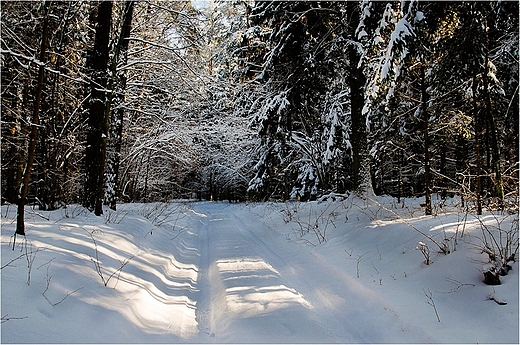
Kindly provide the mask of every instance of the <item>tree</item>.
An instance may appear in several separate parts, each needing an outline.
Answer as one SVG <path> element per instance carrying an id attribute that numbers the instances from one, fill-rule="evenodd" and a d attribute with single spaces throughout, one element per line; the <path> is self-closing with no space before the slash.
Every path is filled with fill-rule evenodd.
<path id="1" fill-rule="evenodd" d="M 139 2 L 135 4 L 134 29 L 130 39 L 130 47 L 127 64 L 124 69 L 127 73 L 127 88 L 124 105 L 125 113 L 125 128 L 123 138 L 118 197 L 128 201 L 135 200 L 162 200 L 189 196 L 193 188 L 195 176 L 200 176 L 202 151 L 202 131 L 201 121 L 204 108 L 204 97 L 209 67 L 205 57 L 204 42 L 212 36 L 204 36 L 202 27 L 205 22 L 205 16 L 196 11 L 190 2 L 172 2 L 166 3 L 158 1 L 145 3 Z"/>
<path id="2" fill-rule="evenodd" d="M 373 193 L 370 172 L 370 167 L 368 153 L 367 130 L 367 113 L 365 109 L 365 89 L 367 81 L 364 70 L 363 57 L 364 50 L 360 42 L 356 37 L 361 17 L 360 8 L 356 3 L 347 3 L 347 11 L 350 15 L 348 22 L 347 33 L 351 40 L 348 45 L 348 55 L 349 65 L 347 82 L 350 89 L 351 136 L 352 152 L 353 189 L 359 194 L 363 196 Z"/>
<path id="3" fill-rule="evenodd" d="M 32 186 L 40 209 L 51 210 L 61 207 L 67 203 L 77 201 L 79 189 L 80 171 L 79 161 L 84 157 L 79 141 L 82 134 L 81 112 L 82 104 L 85 100 L 82 94 L 82 81 L 85 77 L 81 70 L 84 66 L 81 53 L 85 50 L 87 41 L 84 34 L 77 29 L 86 27 L 86 8 L 88 4 L 79 2 L 52 2 L 49 10 L 51 17 L 49 32 L 48 60 L 46 66 L 47 76 L 45 82 L 40 121 L 40 139 L 37 146 L 36 159 L 38 163 L 35 167 L 34 175 L 37 182 Z"/>
<path id="4" fill-rule="evenodd" d="M 344 176 L 349 154 L 346 126 L 345 82 L 334 79 L 334 75 L 341 75 L 342 70 L 336 71 L 334 67 L 345 66 L 342 62 L 346 57 L 341 45 L 347 40 L 341 36 L 344 27 L 341 23 L 345 15 L 344 5 L 330 2 L 311 3 L 307 2 L 258 2 L 253 8 L 250 15 L 251 31 L 256 36 L 248 41 L 263 49 L 251 51 L 248 72 L 256 68 L 257 72 L 250 83 L 253 94 L 247 94 L 252 99 L 253 119 L 262 141 L 257 153 L 256 176 L 251 180 L 249 191 L 257 193 L 262 199 L 273 196 L 283 199 L 291 197 L 303 200 L 316 197 L 320 190 L 330 190 L 335 183 L 330 176 Z M 341 96 L 337 97 L 329 91 L 333 85 Z"/>
<path id="5" fill-rule="evenodd" d="M 398 186 L 389 187 L 400 197 L 408 190 L 424 189 L 426 197 L 426 213 L 431 213 L 431 194 L 429 129 L 427 80 L 426 71 L 425 50 L 422 45 L 427 44 L 427 40 L 418 36 L 419 26 L 423 19 L 423 13 L 418 10 L 414 2 L 394 2 L 363 2 L 361 21 L 356 33 L 364 48 L 363 61 L 367 81 L 365 89 L 367 94 L 363 111 L 370 128 L 370 140 L 372 160 L 376 161 L 375 175 L 377 191 L 387 189 L 385 179 L 390 175 L 390 183 Z M 409 162 L 414 155 L 405 147 L 416 134 L 419 129 L 421 133 L 423 163 L 419 170 L 424 175 L 423 186 L 405 186 L 409 180 L 416 180 L 417 173 L 410 173 L 411 170 L 418 170 L 418 167 L 411 168 L 402 166 L 404 162 Z M 422 114 L 421 125 L 417 124 L 410 126 L 404 115 L 411 112 L 411 108 L 416 111 L 411 113 Z M 412 80 L 420 82 L 417 87 L 406 86 L 408 75 L 413 75 Z M 420 91 L 418 96 L 407 98 L 405 94 L 415 89 Z M 388 169 L 388 160 L 392 161 L 392 165 L 398 172 Z M 408 101 L 411 99 L 420 99 L 417 103 Z"/>
<path id="6" fill-rule="evenodd" d="M 128 51 L 131 31 L 131 27 L 134 5 L 135 1 L 126 1 L 124 5 L 122 17 L 122 25 L 110 66 L 110 73 L 112 77 L 111 83 L 111 94 L 109 98 L 109 103 L 111 104 L 109 138 L 109 144 L 107 154 L 107 165 L 105 183 L 104 203 L 114 210 L 116 209 L 117 194 L 119 174 L 120 159 L 121 153 L 124 115 L 125 109 L 124 104 L 127 79 L 125 68 L 128 60 Z"/>
<path id="7" fill-rule="evenodd" d="M 518 8 L 512 3 L 385 1 L 339 2 L 221 1 L 198 11 L 189 1 L 164 3 L 160 1 L 132 2 L 110 3 L 79 1 L 67 2 L 7 2 L 2 5 L 2 102 L 2 202 L 18 203 L 20 192 L 26 187 L 24 201 L 37 203 L 41 209 L 53 209 L 78 200 L 100 215 L 102 202 L 115 209 L 116 201 L 159 200 L 197 195 L 209 198 L 269 198 L 309 200 L 330 192 L 368 194 L 373 191 L 400 197 L 425 195 L 425 212 L 435 212 L 431 196 L 459 193 L 468 207 L 475 201 L 477 213 L 485 206 L 505 207 L 518 190 Z M 47 48 L 44 62 L 40 59 L 43 24 L 47 17 Z M 29 183 L 25 183 L 28 159 L 35 143 Z M 33 118 L 39 97 L 38 126 Z M 37 79 L 43 70 L 43 83 Z"/>
<path id="8" fill-rule="evenodd" d="M 31 121 L 26 113 L 34 103 L 38 84 L 34 74 L 38 75 L 38 69 L 43 66 L 44 74 L 39 114 L 38 137 L 36 144 L 31 172 L 31 181 L 27 193 L 26 201 L 37 204 L 40 209 L 55 209 L 65 203 L 75 201 L 79 195 L 78 182 L 81 153 L 79 139 L 82 127 L 79 114 L 84 99 L 81 94 L 81 88 L 85 75 L 81 72 L 82 54 L 86 45 L 85 37 L 81 31 L 85 26 L 87 4 L 80 1 L 72 2 L 49 2 L 46 15 L 44 11 L 46 2 L 9 2 L 2 5 L 2 180 L 2 202 L 16 203 L 18 198 L 27 156 L 27 143 L 31 129 Z M 38 58 L 43 21 L 48 16 L 46 61 L 40 62 Z"/>
<path id="9" fill-rule="evenodd" d="M 85 159 L 85 169 L 86 173 L 84 197 L 83 204 L 98 216 L 103 213 L 102 206 L 104 191 L 104 178 L 106 162 L 106 148 L 108 135 L 110 104 L 108 100 L 107 88 L 109 55 L 109 45 L 112 14 L 112 1 L 101 1 L 97 7 L 97 18 L 95 30 L 95 37 L 94 46 L 88 64 L 91 69 L 91 76 L 89 106 L 88 117 L 88 129 Z"/>
<path id="10" fill-rule="evenodd" d="M 39 58 L 40 64 L 38 71 L 37 85 L 34 105 L 32 110 L 31 131 L 29 137 L 29 141 L 27 153 L 27 160 L 24 169 L 22 182 L 18 198 L 17 216 L 17 220 L 15 236 L 16 234 L 25 236 L 24 210 L 25 208 L 27 194 L 29 186 L 35 153 L 38 134 L 39 117 L 44 81 L 44 75 L 45 71 L 44 67 L 44 63 L 46 56 L 49 20 L 48 16 L 49 2 L 44 2 L 44 19 L 42 32 Z"/>

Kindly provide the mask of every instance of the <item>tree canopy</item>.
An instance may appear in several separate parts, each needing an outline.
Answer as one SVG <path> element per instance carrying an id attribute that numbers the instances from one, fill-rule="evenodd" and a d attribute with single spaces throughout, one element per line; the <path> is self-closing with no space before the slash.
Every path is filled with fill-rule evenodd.
<path id="1" fill-rule="evenodd" d="M 514 1 L 472 1 L 450 2 L 408 1 L 216 1 L 194 7 L 191 1 L 76 1 L 6 1 L 1 4 L 2 203 L 34 203 L 47 210 L 73 203 L 82 203 L 100 215 L 104 204 L 115 209 L 117 202 L 149 201 L 188 198 L 243 200 L 312 200 L 331 193 L 388 194 L 397 197 L 425 196 L 425 213 L 431 213 L 431 194 L 460 195 L 469 208 L 481 213 L 482 207 L 518 206 L 519 130 L 519 51 L 519 8 Z"/>

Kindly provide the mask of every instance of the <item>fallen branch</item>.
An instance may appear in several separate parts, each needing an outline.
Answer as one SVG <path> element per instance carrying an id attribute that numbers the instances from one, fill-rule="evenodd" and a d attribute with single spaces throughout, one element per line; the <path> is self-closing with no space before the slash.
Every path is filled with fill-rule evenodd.
<path id="1" fill-rule="evenodd" d="M 12 320 L 18 320 L 25 319 L 29 318 L 27 316 L 21 317 L 8 317 L 8 314 L 7 314 L 1 317 L 1 323 L 3 324 L 5 322 Z"/>
<path id="2" fill-rule="evenodd" d="M 14 262 L 20 259 L 28 254 L 32 254 L 38 252 L 39 250 L 39 249 L 36 251 L 32 251 L 25 253 L 24 253 L 13 259 L 8 262 L 1 267 L 0 268 L 1 269 L 3 269 L 9 266 Z M 12 267 L 17 267 L 15 266 L 14 266 Z"/>

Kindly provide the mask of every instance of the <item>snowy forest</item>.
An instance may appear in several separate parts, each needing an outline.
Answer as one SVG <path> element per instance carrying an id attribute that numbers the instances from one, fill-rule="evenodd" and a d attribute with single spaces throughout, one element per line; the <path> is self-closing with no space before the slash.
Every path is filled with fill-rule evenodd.
<path id="1" fill-rule="evenodd" d="M 144 202 L 191 198 L 210 200 L 314 200 L 326 194 L 371 193 L 396 197 L 424 197 L 424 214 L 432 213 L 431 198 L 436 193 L 444 198 L 457 195 L 472 209 L 517 207 L 519 155 L 518 51 L 519 47 L 519 9 L 516 1 L 470 1 L 448 2 L 408 1 L 238 1 L 2 1 L 1 39 L 2 203 L 18 204 L 21 216 L 17 234 L 23 234 L 23 205 L 36 204 L 42 210 L 52 210 L 77 202 L 101 216 L 104 204 L 115 210 L 118 202 Z"/>
<path id="2" fill-rule="evenodd" d="M 519 344 L 519 1 L 256 1 L 252 0 L 130 1 L 1 1 L 1 202 L 0 213 L 1 343 L 373 343 L 450 343 Z"/>

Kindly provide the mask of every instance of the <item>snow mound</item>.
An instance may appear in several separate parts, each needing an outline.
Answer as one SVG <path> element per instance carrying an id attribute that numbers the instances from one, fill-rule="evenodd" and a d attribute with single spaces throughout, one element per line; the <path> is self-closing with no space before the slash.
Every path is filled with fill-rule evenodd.
<path id="1" fill-rule="evenodd" d="M 27 239 L 18 238 L 13 250 L 16 210 L 11 206 L 1 206 L 1 269 L 2 343 L 256 343 L 260 342 L 305 343 L 518 343 L 518 262 L 509 262 L 511 269 L 495 287 L 483 283 L 483 267 L 490 262 L 489 250 L 483 250 L 485 243 L 504 243 L 503 231 L 518 243 L 518 215 L 500 215 L 489 213 L 479 217 L 463 212 L 454 198 L 450 205 L 436 201 L 436 216 L 423 216 L 419 199 L 397 201 L 382 197 L 366 200 L 343 196 L 311 202 L 237 204 L 183 201 L 164 203 L 118 205 L 118 212 L 106 210 L 104 217 L 97 217 L 76 204 L 50 213 L 27 208 Z M 424 259 L 427 248 L 430 261 Z"/>

